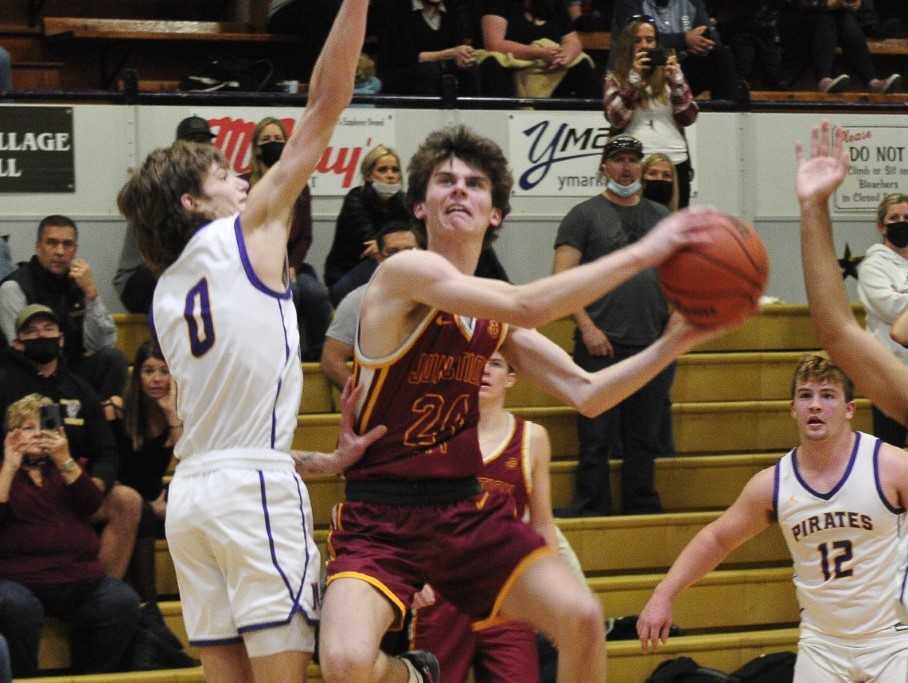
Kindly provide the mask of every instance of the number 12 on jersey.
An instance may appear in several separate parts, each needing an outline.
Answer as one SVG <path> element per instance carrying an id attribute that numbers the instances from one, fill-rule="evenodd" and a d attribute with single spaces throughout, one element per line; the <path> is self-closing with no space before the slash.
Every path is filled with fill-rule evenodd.
<path id="1" fill-rule="evenodd" d="M 852 544 L 850 540 L 833 541 L 830 548 L 828 543 L 819 544 L 819 549 L 821 557 L 821 564 L 824 577 L 825 580 L 845 578 L 852 576 L 854 571 L 850 568 L 844 568 L 845 563 L 853 560 Z"/>

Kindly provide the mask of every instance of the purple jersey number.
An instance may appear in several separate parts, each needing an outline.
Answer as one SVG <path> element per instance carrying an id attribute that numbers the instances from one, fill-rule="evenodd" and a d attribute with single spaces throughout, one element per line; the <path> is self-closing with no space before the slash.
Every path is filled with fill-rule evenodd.
<path id="1" fill-rule="evenodd" d="M 196 357 L 200 357 L 209 351 L 215 343 L 215 333 L 210 308 L 210 301 L 207 281 L 204 277 L 188 291 L 185 301 L 184 317 L 188 325 L 189 340 L 192 354 Z M 202 324 L 201 336 L 198 321 L 200 317 Z M 198 319 L 196 313 L 198 307 Z"/>

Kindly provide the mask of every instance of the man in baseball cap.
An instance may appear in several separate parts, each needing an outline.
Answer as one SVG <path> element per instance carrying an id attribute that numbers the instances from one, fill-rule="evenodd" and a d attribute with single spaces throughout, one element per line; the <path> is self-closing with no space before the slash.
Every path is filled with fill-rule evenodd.
<path id="1" fill-rule="evenodd" d="M 30 321 L 34 318 L 40 316 L 51 320 L 59 325 L 59 321 L 57 316 L 53 310 L 49 307 L 41 304 L 32 304 L 23 308 L 16 317 L 15 328 L 17 333 Z"/>
<path id="2" fill-rule="evenodd" d="M 207 120 L 193 114 L 192 116 L 185 118 L 179 123 L 176 133 L 176 139 L 191 142 L 206 143 L 210 143 L 215 136 L 211 131 Z"/>
<path id="3" fill-rule="evenodd" d="M 608 140 L 603 150 L 602 158 L 602 162 L 613 158 L 619 154 L 625 152 L 630 153 L 636 156 L 639 161 L 643 156 L 643 144 L 636 138 L 629 135 L 617 135 Z"/>

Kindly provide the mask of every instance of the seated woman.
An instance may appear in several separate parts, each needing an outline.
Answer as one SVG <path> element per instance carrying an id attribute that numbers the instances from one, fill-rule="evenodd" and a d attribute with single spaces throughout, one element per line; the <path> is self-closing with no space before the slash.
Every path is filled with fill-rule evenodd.
<path id="1" fill-rule="evenodd" d="M 563 78 L 551 94 L 555 97 L 568 97 L 595 98 L 601 96 L 601 86 L 590 59 L 577 59 L 583 51 L 577 32 L 573 29 L 564 0 L 484 0 L 481 21 L 483 41 L 486 50 L 524 60 L 538 61 L 546 65 L 546 70 L 553 72 L 563 71 Z M 487 58 L 480 65 L 481 90 L 485 96 L 512 97 L 516 95 L 515 70 L 501 65 L 497 59 Z"/>
<path id="2" fill-rule="evenodd" d="M 784 6 L 780 18 L 782 44 L 786 49 L 809 54 L 816 74 L 818 89 L 826 93 L 836 93 L 848 89 L 852 77 L 847 73 L 834 74 L 835 48 L 840 48 L 853 73 L 874 93 L 888 93 L 896 91 L 901 84 L 901 75 L 892 74 L 883 80 L 877 77 L 865 35 L 858 19 L 857 12 L 861 6 L 861 0 L 782 0 Z"/>
<path id="3" fill-rule="evenodd" d="M 302 357 L 304 361 L 317 361 L 320 357 L 325 334 L 333 313 L 326 288 L 319 280 L 313 267 L 305 261 L 313 238 L 310 189 L 307 185 L 297 198 L 294 205 L 287 245 L 290 282 L 298 317 L 298 325 L 301 335 Z M 271 117 L 266 117 L 259 121 L 253 133 L 253 143 L 251 153 L 251 173 L 244 178 L 250 183 L 250 190 L 280 158 L 289 135 L 282 120 Z"/>
<path id="4" fill-rule="evenodd" d="M 675 55 L 660 50 L 657 29 L 649 17 L 634 18 L 617 36 L 610 55 L 610 66 L 605 83 L 604 107 L 606 117 L 612 127 L 611 135 L 619 132 L 633 136 L 642 142 L 645 154 L 662 153 L 668 156 L 674 166 L 679 185 L 679 207 L 683 208 L 689 205 L 691 167 L 688 146 L 683 130 L 697 119 L 699 109 Z M 665 56 L 664 65 L 653 65 L 653 58 Z"/>
<path id="5" fill-rule="evenodd" d="M 350 190 L 346 196 L 337 219 L 334 239 L 325 263 L 324 276 L 325 283 L 330 287 L 362 261 L 372 255 L 376 249 L 374 241 L 383 223 L 397 219 L 408 219 L 410 214 L 405 204 L 404 194 L 402 190 L 400 160 L 396 152 L 389 147 L 379 144 L 366 155 L 361 163 L 360 168 L 363 184 Z"/>
<path id="6" fill-rule="evenodd" d="M 666 207 L 671 211 L 677 211 L 679 207 L 679 185 L 674 166 L 668 156 L 660 153 L 649 154 L 643 161 L 641 168 L 641 178 L 643 186 L 643 196 Z"/>
<path id="7" fill-rule="evenodd" d="M 477 91 L 474 50 L 467 42 L 465 27 L 458 24 L 456 13 L 447 10 L 438 0 L 424 2 L 419 6 L 401 2 L 388 5 L 383 9 L 379 31 L 379 76 L 383 83 L 385 94 L 418 95 L 440 95 L 442 90 L 442 74 L 449 74 L 457 80 L 460 95 L 475 95 Z"/>
<path id="8" fill-rule="evenodd" d="M 0 481 L 0 631 L 8 640 L 14 677 L 30 677 L 37 673 L 39 644 L 45 615 L 63 618 L 69 626 L 72 662 L 74 673 L 97 673 L 118 671 L 125 653 L 135 635 L 139 617 L 139 597 L 125 582 L 106 575 L 98 556 L 100 543 L 89 519 L 101 506 L 105 495 L 70 454 L 68 439 L 59 419 L 59 406 L 39 394 L 30 394 L 11 404 L 7 410 Z M 57 420 L 41 419 L 56 408 Z"/>

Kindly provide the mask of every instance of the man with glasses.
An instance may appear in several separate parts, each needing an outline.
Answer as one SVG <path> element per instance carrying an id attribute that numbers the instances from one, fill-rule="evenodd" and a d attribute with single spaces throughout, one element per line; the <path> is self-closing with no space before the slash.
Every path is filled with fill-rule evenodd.
<path id="1" fill-rule="evenodd" d="M 106 405 L 105 414 L 108 420 L 116 417 L 117 406 L 122 405 L 120 398 L 125 387 L 128 362 L 124 354 L 116 348 L 116 326 L 98 291 L 93 270 L 86 260 L 78 257 L 78 228 L 71 218 L 61 215 L 50 215 L 41 220 L 38 227 L 34 255 L 28 262 L 24 262 L 0 284 L 0 329 L 8 342 L 16 338 L 16 317 L 29 304 L 42 304 L 52 309 L 60 323 L 65 342 L 63 351 L 68 367 L 87 381 Z"/>
<path id="2" fill-rule="evenodd" d="M 676 50 L 684 72 L 695 95 L 705 90 L 710 90 L 712 99 L 739 101 L 747 98 L 746 86 L 738 81 L 733 54 L 730 49 L 719 42 L 717 33 L 712 26 L 704 0 L 619 0 L 615 3 L 612 25 L 612 32 L 619 31 L 633 21 L 643 20 L 653 24 L 656 29 L 661 47 Z"/>

